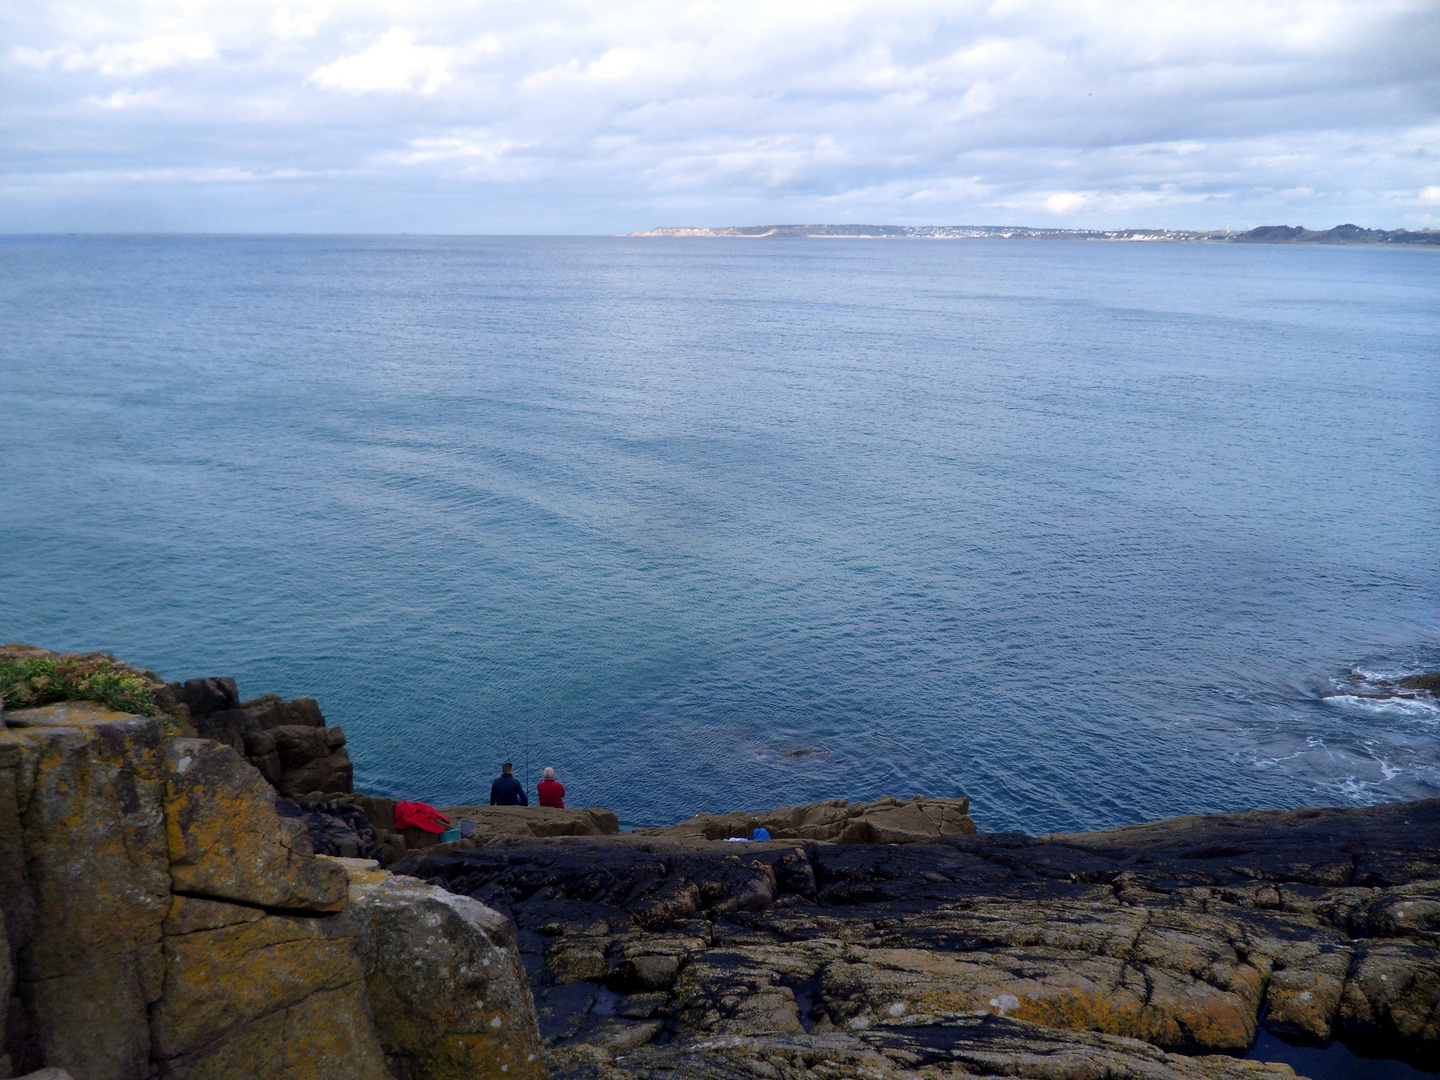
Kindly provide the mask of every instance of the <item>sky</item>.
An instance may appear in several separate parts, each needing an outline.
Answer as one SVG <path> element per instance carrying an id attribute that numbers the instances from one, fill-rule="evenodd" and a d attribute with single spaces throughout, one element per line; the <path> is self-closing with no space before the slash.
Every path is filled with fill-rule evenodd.
<path id="1" fill-rule="evenodd" d="M 803 0 L 594 0 L 372 0 L 14 0 L 0 7 L 0 231 L 619 233 L 654 227 L 808 222 L 1096 227 L 1242 228 L 1279 223 L 1324 228 L 1343 222 L 1389 228 L 1440 227 L 1440 0 L 1236 0 L 1229 2 L 1082 0 Z"/>

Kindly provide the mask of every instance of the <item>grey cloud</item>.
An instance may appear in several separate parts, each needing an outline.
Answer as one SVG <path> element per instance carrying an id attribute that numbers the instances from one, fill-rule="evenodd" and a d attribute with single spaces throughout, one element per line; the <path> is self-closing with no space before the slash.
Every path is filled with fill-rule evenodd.
<path id="1" fill-rule="evenodd" d="M 621 231 L 653 225 L 795 219 L 1215 227 L 1277 221 L 1421 226 L 1439 224 L 1437 153 L 1440 130 L 1440 3 L 1233 4 L 883 3 L 765 5 L 613 4 L 600 11 L 561 3 L 450 5 L 336 5 L 326 14 L 240 1 L 220 9 L 39 3 L 0 15 L 0 40 L 16 43 L 0 59 L 0 228 L 393 229 L 452 231 Z"/>

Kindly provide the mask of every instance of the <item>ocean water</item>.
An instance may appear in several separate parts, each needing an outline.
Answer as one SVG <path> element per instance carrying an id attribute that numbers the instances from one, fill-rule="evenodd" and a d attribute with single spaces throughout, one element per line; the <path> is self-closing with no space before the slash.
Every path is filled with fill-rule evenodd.
<path id="1" fill-rule="evenodd" d="M 0 249 L 0 637 L 69 650 L 106 650 L 172 678 L 233 674 L 246 694 L 312 695 L 347 734 L 360 789 L 445 804 L 481 800 L 506 755 L 532 778 L 553 764 L 577 805 L 608 805 L 630 826 L 836 796 L 969 794 L 983 830 L 1105 827 L 1178 813 L 1303 805 L 1347 805 L 1440 794 L 1440 709 L 1433 698 L 1374 698 L 1385 680 L 1440 665 L 1440 256 L 1415 250 L 1138 244 L 515 238 L 4 238 Z"/>

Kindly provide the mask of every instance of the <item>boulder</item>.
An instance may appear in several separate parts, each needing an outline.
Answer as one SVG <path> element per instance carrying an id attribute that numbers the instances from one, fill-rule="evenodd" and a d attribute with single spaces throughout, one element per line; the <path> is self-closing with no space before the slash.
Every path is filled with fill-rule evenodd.
<path id="1" fill-rule="evenodd" d="M 345 906 L 347 876 L 333 865 L 316 859 L 307 832 L 300 822 L 282 819 L 277 812 L 275 793 L 258 772 L 228 747 L 203 739 L 172 739 L 165 749 L 165 835 L 168 842 L 169 874 L 176 892 L 280 909 L 335 911 Z"/>
<path id="2" fill-rule="evenodd" d="M 281 818 L 274 788 L 231 746 L 207 739 L 164 736 L 170 721 L 116 713 L 83 701 L 7 713 L 0 744 L 0 1007 L 0 1077 L 44 1067 L 88 1080 L 291 1080 L 385 1080 L 449 1076 L 541 1077 L 544 1066 L 523 967 L 509 921 L 479 904 L 413 881 L 377 876 L 354 887 L 361 904 L 348 903 L 352 875 L 342 863 L 317 857 L 304 821 Z M 177 710 L 196 707 L 202 721 L 238 711 L 232 684 L 210 679 L 177 687 L 189 700 L 168 702 Z M 376 834 L 362 809 L 349 803 L 293 807 L 373 849 Z M 318 734 L 332 759 L 344 734 L 321 723 L 288 725 Z M 283 711 L 285 720 L 319 715 L 312 703 Z M 281 729 L 260 727 L 253 716 L 245 720 L 245 739 Z M 375 1019 L 381 1015 L 388 1045 L 382 1048 Z"/>
<path id="3" fill-rule="evenodd" d="M 264 734 L 271 740 L 279 755 L 282 768 L 286 771 L 298 770 L 318 759 L 328 757 L 333 749 L 343 748 L 345 741 L 341 728 L 292 725 L 283 725 L 268 729 Z M 306 790 L 332 790 L 323 786 Z"/>
<path id="4" fill-rule="evenodd" d="M 25 848 L 21 814 L 28 802 L 39 757 L 35 741 L 0 729 L 0 911 L 5 917 L 5 941 L 8 954 L 13 957 L 29 939 L 33 916 L 33 897 L 25 872 Z"/>
<path id="5" fill-rule="evenodd" d="M 387 832 L 394 832 L 394 812 L 398 800 L 385 797 L 364 795 L 359 793 L 326 795 L 328 801 L 344 801 L 358 807 L 375 830 L 382 835 Z"/>
<path id="6" fill-rule="evenodd" d="M 1353 969 L 1345 982 L 1338 1023 L 1346 1030 L 1388 1043 L 1398 1042 L 1434 1045 L 1440 1042 L 1440 958 L 1433 940 L 1422 942 L 1402 941 L 1368 942 L 1360 948 Z"/>
<path id="7" fill-rule="evenodd" d="M 390 875 L 372 861 L 337 859 L 351 879 L 350 903 L 340 920 L 355 928 L 366 972 L 367 990 L 379 1042 L 398 1075 L 435 1080 L 543 1078 L 546 1070 L 531 995 L 510 920 L 484 905 L 409 878 Z"/>
<path id="8" fill-rule="evenodd" d="M 242 1026 L 228 1029 L 225 1037 L 195 1056 L 160 1063 L 159 1075 L 167 1080 L 378 1080 L 395 1080 L 376 1044 L 362 984 L 350 984 L 338 989 L 318 992 Z"/>
<path id="9" fill-rule="evenodd" d="M 1346 979 L 1352 964 L 1353 950 L 1339 941 L 1337 935 L 1334 941 L 1309 941 L 1283 944 L 1275 950 L 1272 971 L 1266 991 L 1266 1026 L 1276 1032 L 1316 1042 L 1326 1042 L 1331 1038 Z"/>
<path id="10" fill-rule="evenodd" d="M 278 787 L 281 781 L 283 767 L 274 737 L 267 731 L 248 725 L 243 736 L 243 756 L 253 765 L 272 786 Z"/>
<path id="11" fill-rule="evenodd" d="M 18 917 L 10 932 L 20 939 L 16 980 L 25 1011 L 29 1040 L 42 1061 L 90 1080 L 124 1080 L 144 1074 L 149 1058 L 147 1008 L 161 994 L 160 930 L 169 901 L 169 873 L 161 805 L 163 737 L 159 720 L 114 712 L 94 702 L 70 702 L 7 713 L 9 728 L 0 734 L 0 768 L 12 774 L 1 782 L 0 814 L 17 816 L 24 856 L 24 889 L 11 879 L 6 887 L 6 918 Z"/>

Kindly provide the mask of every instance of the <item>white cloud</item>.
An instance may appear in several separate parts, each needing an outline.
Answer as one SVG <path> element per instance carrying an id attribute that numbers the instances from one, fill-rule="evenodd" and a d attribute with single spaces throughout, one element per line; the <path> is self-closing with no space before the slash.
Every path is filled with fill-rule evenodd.
<path id="1" fill-rule="evenodd" d="M 88 54 L 75 54 L 64 61 L 65 70 L 77 70 L 93 66 L 105 75 L 130 76 L 152 72 L 189 62 L 211 59 L 217 55 L 216 42 L 207 34 L 202 31 L 130 42 L 102 44 Z"/>
<path id="2" fill-rule="evenodd" d="M 136 91 L 128 89 L 119 89 L 104 97 L 95 96 L 90 99 L 99 107 L 109 110 L 117 110 L 158 105 L 165 96 L 163 91 Z"/>
<path id="3" fill-rule="evenodd" d="M 421 166 L 446 162 L 460 162 L 472 168 L 498 165 L 503 158 L 514 151 L 525 149 L 507 141 L 490 139 L 482 136 L 453 137 L 413 139 L 409 150 L 396 155 L 396 160 L 401 164 L 409 166 Z"/>
<path id="4" fill-rule="evenodd" d="M 320 26 L 326 20 L 326 13 L 322 11 L 311 11 L 293 12 L 289 7 L 282 7 L 276 11 L 269 25 L 270 34 L 281 41 L 292 42 L 301 41 L 315 36 Z"/>
<path id="5" fill-rule="evenodd" d="M 1076 192 L 1063 192 L 1046 197 L 1043 202 L 1044 209 L 1051 214 L 1066 215 L 1083 208 L 1094 199 L 1094 193 Z"/>
<path id="6" fill-rule="evenodd" d="M 1418 200 L 1422 205 L 1431 206 L 1440 206 L 1440 185 L 1432 185 L 1422 188 L 1418 193 Z"/>
<path id="7" fill-rule="evenodd" d="M 44 70 L 57 63 L 61 70 L 69 72 L 95 71 L 108 76 L 130 76 L 146 74 L 186 63 L 211 59 L 217 55 L 216 43 L 210 35 L 202 32 L 192 32 L 133 41 L 102 43 L 88 50 L 69 44 L 46 50 L 24 47 L 15 48 L 11 54 L 17 62 L 27 67 Z"/>
<path id="8" fill-rule="evenodd" d="M 379 91 L 414 91 L 430 95 L 454 78 L 449 69 L 453 54 L 451 49 L 416 44 L 410 31 L 399 26 L 389 30 L 363 51 L 340 59 L 316 69 L 309 78 L 320 86 L 356 94 Z"/>

